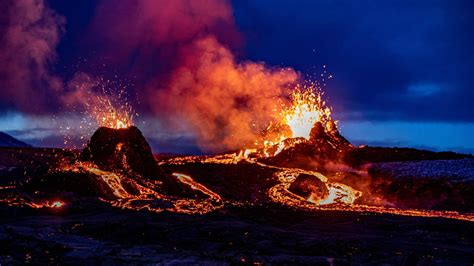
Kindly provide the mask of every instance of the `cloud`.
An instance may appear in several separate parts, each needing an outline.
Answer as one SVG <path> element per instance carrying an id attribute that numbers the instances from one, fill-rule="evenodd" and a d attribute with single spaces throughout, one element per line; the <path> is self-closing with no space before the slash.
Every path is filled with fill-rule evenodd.
<path id="1" fill-rule="evenodd" d="M 356 145 L 366 144 L 376 146 L 393 146 L 404 147 L 427 148 L 431 150 L 443 151 L 450 150 L 460 152 L 467 152 L 471 153 L 474 148 L 474 142 L 471 136 L 474 134 L 474 123 L 470 122 L 466 123 L 440 122 L 428 122 L 416 123 L 399 121 L 399 122 L 392 121 L 388 122 L 384 121 L 342 121 L 341 133 Z"/>
<path id="2" fill-rule="evenodd" d="M 419 83 L 417 84 L 413 84 L 408 86 L 407 91 L 408 96 L 415 97 L 427 97 L 432 96 L 442 91 L 443 87 L 438 84 L 423 83 Z"/>
<path id="3" fill-rule="evenodd" d="M 186 129 L 195 136 L 200 147 L 212 151 L 237 148 L 250 144 L 271 119 L 275 109 L 285 100 L 285 90 L 289 84 L 294 83 L 299 79 L 299 74 L 292 69 L 267 67 L 264 63 L 239 60 L 235 54 L 241 46 L 242 38 L 235 25 L 232 7 L 228 1 L 216 0 L 125 0 L 121 1 L 103 0 L 97 6 L 85 42 L 97 51 L 97 57 L 91 59 L 86 71 L 77 71 L 68 82 L 51 71 L 57 55 L 55 50 L 64 31 L 65 19 L 48 7 L 44 0 L 20 0 L 1 3 L 8 10 L 2 29 L 5 33 L 1 52 L 0 85 L 6 89 L 1 91 L 1 106 L 30 114 L 68 112 L 86 114 L 95 109 L 98 94 L 105 83 L 114 85 L 106 78 L 102 79 L 94 67 L 104 60 L 127 77 L 133 77 L 136 85 L 133 89 L 138 102 L 142 103 L 140 110 L 143 115 L 152 115 L 169 122 L 169 126 L 178 134 Z"/>

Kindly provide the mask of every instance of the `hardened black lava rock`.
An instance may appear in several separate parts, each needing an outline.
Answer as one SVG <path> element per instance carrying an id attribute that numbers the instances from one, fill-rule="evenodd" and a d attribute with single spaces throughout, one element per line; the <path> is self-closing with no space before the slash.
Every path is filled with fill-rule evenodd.
<path id="1" fill-rule="evenodd" d="M 306 174 L 300 174 L 290 186 L 289 191 L 298 195 L 302 197 L 307 198 L 313 195 L 317 199 L 321 199 L 326 198 L 329 192 L 325 184 L 319 179 L 315 176 Z"/>
<path id="2" fill-rule="evenodd" d="M 325 129 L 321 122 L 316 122 L 310 132 L 310 137 L 309 141 L 315 144 L 319 144 L 317 142 L 328 143 L 333 147 L 338 150 L 345 151 L 351 148 L 352 144 L 345 138 L 340 134 L 334 121 L 329 121 L 329 128 Z"/>
<path id="3" fill-rule="evenodd" d="M 123 129 L 115 129 L 104 127 L 100 127 L 92 136 L 87 146 L 83 151 L 82 156 L 84 160 L 92 161 L 101 169 L 110 171 L 117 170 L 132 171 L 144 177 L 151 178 L 159 178 L 160 171 L 153 155 L 151 148 L 139 129 L 132 125 L 131 127 Z"/>

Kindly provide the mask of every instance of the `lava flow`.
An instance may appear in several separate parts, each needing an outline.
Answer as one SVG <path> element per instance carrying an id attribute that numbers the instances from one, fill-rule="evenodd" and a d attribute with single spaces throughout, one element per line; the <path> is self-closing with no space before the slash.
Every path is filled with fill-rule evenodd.
<path id="1" fill-rule="evenodd" d="M 33 208 L 62 208 L 65 204 L 64 202 L 57 200 L 56 201 L 49 202 L 51 201 L 47 201 L 40 203 L 31 203 L 29 206 Z"/>
<path id="2" fill-rule="evenodd" d="M 102 113 L 99 108 L 94 108 L 97 121 L 101 126 L 94 134 L 83 152 L 83 158 L 87 161 L 71 165 L 67 164 L 62 166 L 62 171 L 70 171 L 95 176 L 95 180 L 101 183 L 112 195 L 105 195 L 101 200 L 119 208 L 135 210 L 146 210 L 154 212 L 160 212 L 164 210 L 192 214 L 203 214 L 221 207 L 221 198 L 203 185 L 194 182 L 191 177 L 176 173 L 171 176 L 165 176 L 158 167 L 149 145 L 138 128 L 133 126 L 132 115 L 132 110 L 128 104 L 121 108 L 117 108 L 108 100 L 102 100 L 100 105 L 106 108 Z M 205 198 L 177 198 L 173 195 L 164 191 L 166 186 L 181 186 L 183 190 L 204 194 Z"/>
<path id="3" fill-rule="evenodd" d="M 291 94 L 291 103 L 286 109 L 285 107 L 277 117 L 281 119 L 267 128 L 266 132 L 274 132 L 272 135 L 273 140 L 263 140 L 264 147 L 259 149 L 247 149 L 239 152 L 235 157 L 235 162 L 242 159 L 257 162 L 259 157 L 268 157 L 275 156 L 288 149 L 304 143 L 310 143 L 317 140 L 314 138 L 320 138 L 331 145 L 343 141 L 338 139 L 339 136 L 337 131 L 336 124 L 332 119 L 330 109 L 322 98 L 322 93 L 317 90 L 312 86 L 302 88 L 298 87 Z M 314 176 L 320 180 L 326 187 L 328 191 L 324 198 L 316 198 L 313 194 L 307 199 L 317 205 L 326 205 L 338 203 L 353 204 L 355 200 L 361 196 L 362 192 L 356 190 L 346 185 L 334 182 L 330 182 L 326 177 L 319 173 L 314 173 Z M 288 182 L 286 178 L 277 177 L 282 183 Z M 320 132 L 315 132 L 316 125 L 320 126 Z M 301 171 L 298 169 L 288 169 L 287 171 Z"/>
<path id="4" fill-rule="evenodd" d="M 278 141 L 264 140 L 264 149 L 249 149 L 243 150 L 233 155 L 204 158 L 192 157 L 177 159 L 171 162 L 183 164 L 187 161 L 191 163 L 198 161 L 204 163 L 237 163 L 241 161 L 258 164 L 263 167 L 278 169 L 275 175 L 280 183 L 269 190 L 268 195 L 273 201 L 296 208 L 311 210 L 332 210 L 362 212 L 384 213 L 408 216 L 437 217 L 474 221 L 474 214 L 461 214 L 455 211 L 438 211 L 414 209 L 402 209 L 393 207 L 377 206 L 371 206 L 355 203 L 363 194 L 363 192 L 341 183 L 331 181 L 321 173 L 293 168 L 279 167 L 263 164 L 259 159 L 263 157 L 276 156 L 284 150 L 293 148 L 303 143 L 314 142 L 311 138 L 328 138 L 323 140 L 333 146 L 342 143 L 347 144 L 348 149 L 353 147 L 339 134 L 335 123 L 332 119 L 330 109 L 322 99 L 321 93 L 317 93 L 311 89 L 306 90 L 296 89 L 291 95 L 292 104 L 280 113 L 281 121 L 277 123 L 280 129 L 289 127 L 290 131 L 278 131 L 277 137 Z M 327 192 L 322 194 L 311 193 L 305 198 L 290 191 L 291 186 L 301 174 L 312 176 L 313 180 L 318 180 L 320 186 L 324 186 Z M 319 123 L 320 127 L 318 135 L 310 136 Z M 276 126 L 273 124 L 268 128 Z M 274 151 L 271 155 L 270 149 Z"/>
<path id="5" fill-rule="evenodd" d="M 80 196 L 67 201 L 70 207 L 80 198 L 92 198 L 108 204 L 113 207 L 135 211 L 144 210 L 158 213 L 164 211 L 191 214 L 202 214 L 222 209 L 227 205 L 240 206 L 247 204 L 276 203 L 299 210 L 312 211 L 344 211 L 368 213 L 382 213 L 408 216 L 437 217 L 474 221 L 474 214 L 451 211 L 440 211 L 396 208 L 391 203 L 370 205 L 372 192 L 366 187 L 355 187 L 354 182 L 348 183 L 344 176 L 359 171 L 360 180 L 366 177 L 362 170 L 356 170 L 349 166 L 336 171 L 332 170 L 331 165 L 344 165 L 343 156 L 356 148 L 340 135 L 336 123 L 331 116 L 331 111 L 319 92 L 311 87 L 296 88 L 291 94 L 289 105 L 275 116 L 275 121 L 263 131 L 260 139 L 255 142 L 255 147 L 236 152 L 210 156 L 177 157 L 157 159 L 153 154 L 150 146 L 138 128 L 133 125 L 133 112 L 128 104 L 118 107 L 109 99 L 102 99 L 91 109 L 100 127 L 93 135 L 82 152 L 73 157 L 61 158 L 59 163 L 45 174 L 26 180 L 26 191 L 34 191 L 33 196 L 23 192 L 6 196 L 1 200 L 11 206 L 27 206 L 37 209 L 47 208 L 60 210 L 66 205 L 58 191 L 63 192 L 69 197 L 68 191 Z M 1 191 L 20 191 L 22 186 L 5 186 Z M 36 193 L 49 200 L 34 199 Z"/>

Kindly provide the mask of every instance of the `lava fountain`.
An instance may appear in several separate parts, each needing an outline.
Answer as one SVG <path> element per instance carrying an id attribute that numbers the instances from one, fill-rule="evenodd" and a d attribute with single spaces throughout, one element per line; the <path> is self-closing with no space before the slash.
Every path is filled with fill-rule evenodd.
<path id="1" fill-rule="evenodd" d="M 127 102 L 117 105 L 113 103 L 108 97 L 97 97 L 97 103 L 92 108 L 92 114 L 95 118 L 100 127 L 105 127 L 115 129 L 123 129 L 131 127 L 133 124 L 133 111 L 131 105 Z"/>
<path id="2" fill-rule="evenodd" d="M 327 127 L 332 120 L 330 108 L 326 106 L 326 102 L 322 100 L 322 96 L 320 92 L 316 92 L 312 89 L 303 90 L 300 88 L 296 88 L 291 94 L 292 104 L 281 112 L 283 119 L 282 123 L 290 127 L 291 131 L 291 138 L 297 138 L 301 137 L 309 140 L 311 130 L 317 122 L 320 122 Z"/>

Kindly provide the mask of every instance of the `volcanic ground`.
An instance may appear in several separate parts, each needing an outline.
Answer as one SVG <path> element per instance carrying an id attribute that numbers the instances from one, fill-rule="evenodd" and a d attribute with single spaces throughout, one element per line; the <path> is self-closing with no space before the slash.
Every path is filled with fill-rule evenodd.
<path id="1" fill-rule="evenodd" d="M 189 264 L 201 263 L 218 264 L 309 264 L 313 265 L 386 264 L 428 265 L 432 264 L 471 265 L 474 261 L 474 160 L 473 156 L 446 152 L 441 153 L 403 148 L 354 147 L 336 132 L 326 132 L 315 125 L 309 140 L 286 140 L 285 148 L 264 157 L 261 150 L 250 153 L 239 151 L 210 156 L 185 156 L 153 155 L 147 141 L 136 127 L 118 130 L 101 128 L 94 134 L 84 150 L 25 148 L 0 148 L 0 213 L 0 263 L 5 264 L 35 263 L 106 264 L 152 263 Z"/>

